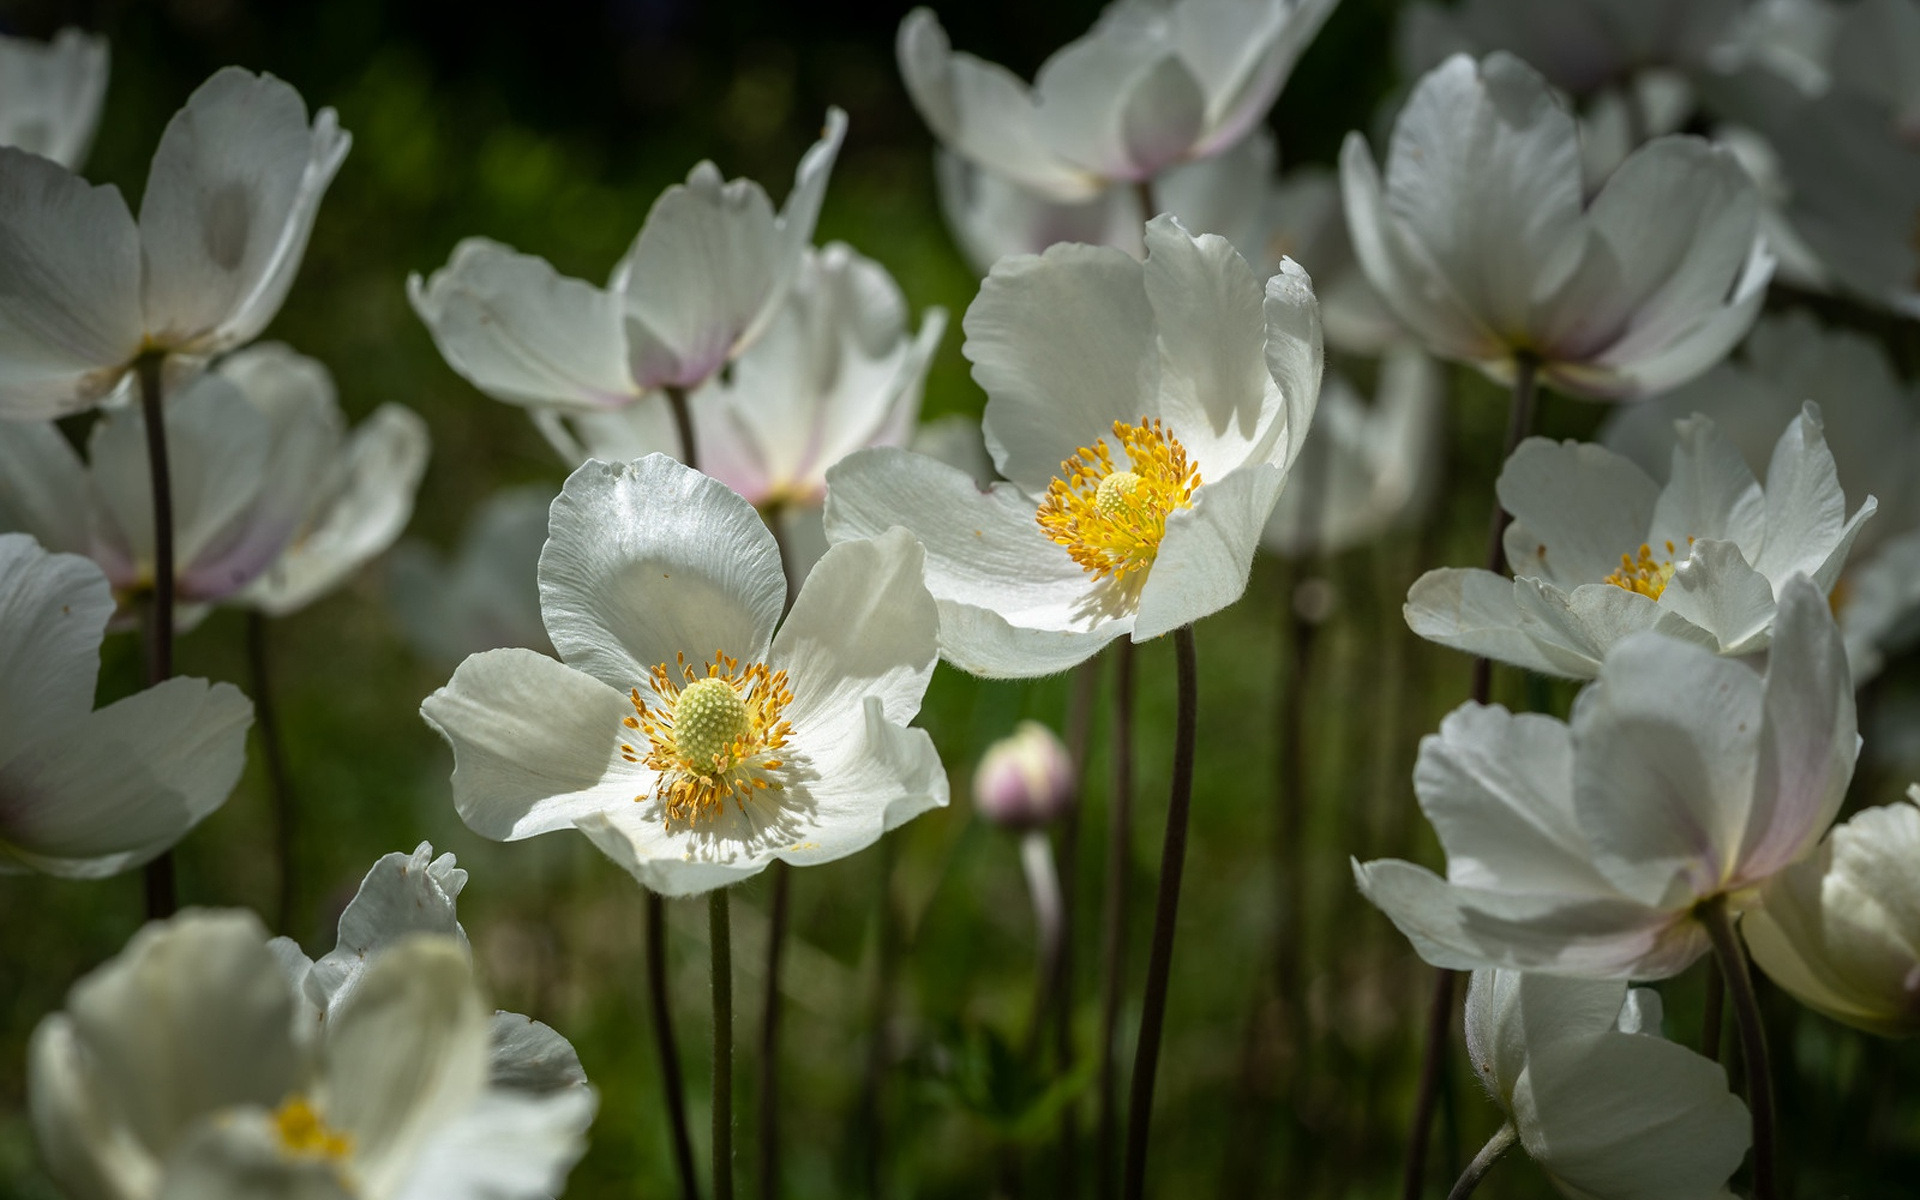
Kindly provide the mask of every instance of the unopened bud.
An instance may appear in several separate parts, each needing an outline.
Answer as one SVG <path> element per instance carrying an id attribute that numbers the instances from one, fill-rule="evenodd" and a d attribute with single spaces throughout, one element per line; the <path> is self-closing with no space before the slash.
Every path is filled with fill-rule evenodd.
<path id="1" fill-rule="evenodd" d="M 1029 829 L 1046 825 L 1067 811 L 1074 801 L 1075 781 L 1069 754 L 1060 739 L 1047 726 L 1031 720 L 1021 722 L 1011 735 L 993 743 L 983 756 L 973 778 L 973 793 L 977 809 L 988 820 L 1008 828 Z"/>

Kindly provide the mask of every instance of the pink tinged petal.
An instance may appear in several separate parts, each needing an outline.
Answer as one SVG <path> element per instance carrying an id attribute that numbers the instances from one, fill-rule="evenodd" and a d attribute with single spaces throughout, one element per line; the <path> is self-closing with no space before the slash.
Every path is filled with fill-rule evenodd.
<path id="1" fill-rule="evenodd" d="M 1738 853 L 1741 881 L 1754 884 L 1809 853 L 1836 815 L 1852 776 L 1859 743 L 1853 689 L 1844 647 L 1823 592 L 1798 576 L 1783 587 L 1769 659 L 1759 737 L 1759 764 Z"/>
<path id="2" fill-rule="evenodd" d="M 543 613 L 552 642 L 565 662 L 621 691 L 647 684 L 649 669 L 684 654 L 690 664 L 703 664 L 718 650 L 747 662 L 763 660 L 785 599 L 786 586 L 776 543 L 751 505 L 719 483 L 660 454 L 624 465 L 591 461 L 572 474 L 551 509 L 550 535 L 538 567 Z"/>
<path id="3" fill-rule="evenodd" d="M 1775 617 L 1775 604 L 1772 586 L 1765 577 L 1751 568 L 1733 543 L 1709 540 L 1696 541 L 1659 598 L 1659 607 L 1710 635 L 1712 648 L 1723 654 L 1739 655 L 1765 648 Z"/>
<path id="4" fill-rule="evenodd" d="M 1511 893 L 1450 885 L 1427 869 L 1397 860 L 1382 860 L 1353 866 L 1360 891 L 1389 917 L 1425 961 L 1444 968 L 1460 970 L 1499 967 L 1589 978 L 1665 978 L 1683 971 L 1710 948 L 1697 923 L 1624 897 L 1555 893 Z"/>
<path id="5" fill-rule="evenodd" d="M 1171 215 L 1160 215 L 1147 224 L 1144 286 L 1158 338 L 1160 364 L 1157 412 L 1199 467 L 1203 481 L 1217 480 L 1249 460 L 1250 453 L 1277 436 L 1281 411 L 1279 388 L 1266 364 L 1267 338 L 1261 283 L 1228 241 L 1215 235 L 1193 236 Z"/>
<path id="6" fill-rule="evenodd" d="M 1712 539 L 1732 544 L 1744 560 L 1757 559 L 1767 536 L 1766 501 L 1758 482 L 1737 447 L 1707 418 L 1695 414 L 1674 422 L 1667 485 L 1662 491 L 1647 540 L 1660 558 L 1667 542 L 1673 543 L 1672 560 L 1677 564 L 1687 555 L 1689 539 Z"/>
<path id="7" fill-rule="evenodd" d="M 101 878 L 150 860 L 169 848 L 227 799 L 244 766 L 246 733 L 252 722 L 252 704 L 232 685 L 178 676 L 89 714 L 63 732 L 33 744 L 0 767 L 0 842 L 5 853 L 38 870 L 67 878 Z"/>
<path id="8" fill-rule="evenodd" d="M 1658 486 L 1631 462 L 1597 445 L 1535 437 L 1524 440 L 1503 466 L 1495 488 L 1501 504 L 1515 518 L 1506 535 L 1505 549 L 1516 575 L 1534 575 L 1565 588 L 1599 582 L 1620 567 L 1621 556 L 1636 553 L 1651 522 L 1659 494 Z"/>
<path id="9" fill-rule="evenodd" d="M 1236 142 L 1264 119 L 1300 57 L 1335 6 L 1338 0 L 1270 0 L 1258 5 L 1260 25 L 1251 27 L 1246 6 L 1236 3 L 1201 4 L 1190 2 L 1175 9 L 1176 35 L 1183 57 L 1209 89 L 1208 134 L 1194 149 L 1195 158 L 1215 154 Z"/>
<path id="10" fill-rule="evenodd" d="M 1132 607 L 1113 605 L 1103 584 L 1098 584 L 1037 526 L 1035 502 L 1010 484 L 999 484 L 984 493 L 965 472 L 926 457 L 890 447 L 857 452 L 830 470 L 825 523 L 830 541 L 877 537 L 898 524 L 913 534 L 926 548 L 926 582 L 939 610 L 941 655 L 970 673 L 1003 678 L 1033 677 L 1068 669 L 1131 629 Z"/>
<path id="11" fill-rule="evenodd" d="M 417 274 L 408 278 L 408 297 L 448 364 L 475 387 L 498 400 L 527 405 L 554 404 L 580 408 L 615 408 L 635 402 L 642 390 L 629 377 L 621 298 L 610 292 L 559 274 L 544 260 L 481 238 L 468 238 L 458 245 L 447 265 L 423 282 Z"/>
<path id="12" fill-rule="evenodd" d="M 830 548 L 807 576 L 791 611 L 774 642 L 769 665 L 787 670 L 794 697 L 785 714 L 798 731 L 816 723 L 855 719 L 868 696 L 878 699 L 888 720 L 903 724 L 915 717 L 937 660 L 938 612 L 924 581 L 925 551 L 907 530 L 897 527 L 873 540 L 844 541 Z"/>
<path id="13" fill-rule="evenodd" d="M 1438 734 L 1422 739 L 1413 781 L 1422 811 L 1434 827 L 1447 856 L 1447 880 L 1454 885 L 1521 892 L 1610 893 L 1613 886 L 1590 865 L 1590 846 L 1576 819 L 1573 790 L 1573 747 L 1566 725 L 1546 716 L 1510 713 L 1502 707 L 1467 704 L 1445 717 Z"/>
<path id="14" fill-rule="evenodd" d="M 455 807 L 469 827 L 487 838 L 510 841 L 570 827 L 581 818 L 606 808 L 638 808 L 651 799 L 656 778 L 648 768 L 627 761 L 621 744 L 636 746 L 636 757 L 645 757 L 645 735 L 622 724 L 635 713 L 628 696 L 587 675 L 530 650 L 510 648 L 469 656 L 449 682 L 422 702 L 421 715 L 451 745 L 455 761 L 452 784 Z"/>
<path id="15" fill-rule="evenodd" d="M 1189 624 L 1235 603 L 1245 591 L 1253 557 L 1287 475 L 1280 468 L 1262 463 L 1241 468 L 1216 482 L 1204 484 L 1194 494 L 1191 507 L 1168 515 L 1164 537 L 1141 591 L 1132 636 L 1139 643 Z"/>
<path id="16" fill-rule="evenodd" d="M 48 549 L 61 553 L 89 554 L 91 538 L 89 483 L 85 464 L 56 425 L 47 421 L 0 421 L 0 530 L 27 533 Z"/>
<path id="17" fill-rule="evenodd" d="M 1755 754 L 1761 737 L 1762 681 L 1748 665 L 1647 633 L 1627 640 L 1608 654 L 1596 687 L 1584 694 L 1574 712 L 1576 812 L 1594 848 L 1594 864 L 1625 893 L 1653 906 L 1678 911 L 1717 893 L 1735 876 L 1754 791 Z"/>
<path id="18" fill-rule="evenodd" d="M 156 149 L 139 221 L 145 275 L 141 294 L 150 338 L 169 349 L 212 354 L 252 341 L 276 314 L 300 265 L 320 200 L 349 149 L 351 138 L 339 129 L 333 109 L 322 109 L 311 122 L 299 93 L 278 78 L 228 67 L 210 77 L 171 120 Z"/>
<path id="19" fill-rule="evenodd" d="M 0 147 L 0 419 L 48 419 L 90 407 L 113 391 L 141 345 L 139 234 L 117 188 L 93 186 L 49 161 L 12 148 Z"/>
<path id="20" fill-rule="evenodd" d="M 86 717 L 91 709 L 99 663 L 99 648 L 115 604 L 105 579 L 96 565 L 76 555 L 47 553 L 27 534 L 0 534 L 0 767 L 29 744 L 54 736 Z"/>
<path id="21" fill-rule="evenodd" d="M 988 445 L 1002 474 L 1031 493 L 1041 493 L 1066 459 L 1104 436 L 1113 445 L 1112 425 L 1117 421 L 1130 424 L 1158 414 L 1160 364 L 1156 346 L 1158 332 L 1141 265 L 1120 250 L 1062 244 L 1037 257 L 1010 258 L 997 263 L 964 316 L 964 354 L 973 364 L 973 377 L 989 395 L 983 424 Z"/>

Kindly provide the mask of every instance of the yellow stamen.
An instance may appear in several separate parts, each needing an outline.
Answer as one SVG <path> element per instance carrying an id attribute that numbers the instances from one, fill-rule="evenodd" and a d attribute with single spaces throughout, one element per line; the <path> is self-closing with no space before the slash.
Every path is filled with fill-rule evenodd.
<path id="1" fill-rule="evenodd" d="M 1116 421 L 1111 429 L 1128 458 L 1129 469 L 1116 469 L 1104 437 L 1062 463 L 1060 477 L 1052 481 L 1035 517 L 1046 534 L 1096 579 L 1124 580 L 1151 567 L 1164 534 L 1167 517 L 1174 511 L 1191 506 L 1194 492 L 1202 483 L 1198 469 L 1189 463 L 1185 449 L 1157 420 L 1144 418 L 1133 426 Z"/>
<path id="2" fill-rule="evenodd" d="M 653 797 L 662 801 L 664 824 L 718 817 L 728 799 L 740 802 L 757 790 L 780 790 L 781 784 L 765 774 L 784 765 L 778 754 L 793 731 L 782 714 L 793 698 L 785 671 L 773 671 L 761 663 L 742 664 L 718 650 L 702 671 L 678 656 L 675 669 L 660 663 L 650 673 L 656 703 L 651 706 L 636 687 L 629 692 L 635 716 L 623 719 L 623 727 L 641 729 L 651 744 L 643 758 L 633 746 L 621 742 L 622 758 L 641 762 L 659 774 Z"/>
<path id="3" fill-rule="evenodd" d="M 289 1097 L 273 1115 L 272 1119 L 284 1152 L 293 1157 L 338 1160 L 348 1157 L 352 1148 L 351 1135 L 330 1128 L 304 1096 L 296 1094 Z"/>
<path id="4" fill-rule="evenodd" d="M 1603 582 L 1658 600 L 1675 573 L 1676 546 L 1669 540 L 1663 543 L 1668 557 L 1656 561 L 1650 545 L 1644 543 L 1639 547 L 1637 555 L 1622 554 L 1620 568 L 1604 578 Z M 1688 536 L 1687 542 L 1690 547 L 1695 539 Z"/>

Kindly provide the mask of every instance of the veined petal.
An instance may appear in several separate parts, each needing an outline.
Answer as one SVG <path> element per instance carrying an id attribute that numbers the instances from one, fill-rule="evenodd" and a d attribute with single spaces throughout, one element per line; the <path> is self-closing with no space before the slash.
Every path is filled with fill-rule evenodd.
<path id="1" fill-rule="evenodd" d="M 1403 612 L 1411 630 L 1427 640 L 1520 667 L 1562 677 L 1589 679 L 1598 668 L 1601 655 L 1584 636 L 1576 640 L 1558 636 L 1555 627 L 1540 620 L 1539 610 L 1555 606 L 1565 610 L 1567 599 L 1534 580 L 1512 580 L 1481 569 L 1443 568 L 1426 572 L 1411 587 Z"/>
<path id="2" fill-rule="evenodd" d="M 347 153 L 352 138 L 339 128 L 333 109 L 321 109 L 309 126 L 307 108 L 297 91 L 279 79 L 228 66 L 207 79 L 169 123 L 156 150 L 141 207 L 139 226 L 144 269 L 142 299 L 149 338 L 166 348 L 210 355 L 252 341 L 276 314 L 296 274 L 322 196 Z"/>
<path id="3" fill-rule="evenodd" d="M 481 238 L 467 238 L 457 246 L 448 264 L 423 283 L 418 274 L 408 277 L 408 297 L 450 366 L 477 388 L 498 400 L 528 405 L 556 404 L 589 409 L 617 408 L 635 401 L 643 390 L 629 377 L 620 297 L 610 292 L 558 274 L 545 260 Z"/>
<path id="4" fill-rule="evenodd" d="M 1273 424 L 1274 440 L 1267 459 L 1284 469 L 1293 466 L 1304 446 L 1319 402 L 1324 365 L 1324 348 L 1320 306 L 1314 295 L 1313 282 L 1294 260 L 1283 257 L 1274 274 L 1266 281 L 1263 305 L 1266 365 L 1271 378 L 1279 387 L 1282 403 L 1278 420 Z"/>
<path id="5" fill-rule="evenodd" d="M 1813 574 L 1826 565 L 1834 547 L 1841 542 L 1848 520 L 1833 458 L 1826 444 L 1818 406 L 1809 400 L 1780 437 L 1767 471 L 1765 542 L 1752 565 L 1770 580 L 1783 580 L 1795 573 Z"/>
<path id="6" fill-rule="evenodd" d="M 534 1095 L 547 1095 L 564 1090 L 585 1088 L 587 1078 L 574 1048 L 562 1035 L 543 1023 L 516 1013 L 495 1011 L 490 1026 L 491 1064 L 489 1077 L 491 1086 Z"/>
<path id="7" fill-rule="evenodd" d="M 832 546 L 812 569 L 774 643 L 769 665 L 788 671 L 794 698 L 785 713 L 798 731 L 818 723 L 864 720 L 860 713 L 866 697 L 877 697 L 888 720 L 904 725 L 916 715 L 937 660 L 938 614 L 924 579 L 925 551 L 906 529 L 897 527 L 873 540 L 844 541 Z"/>
<path id="8" fill-rule="evenodd" d="M 48 419 L 87 408 L 111 393 L 140 349 L 143 328 L 140 306 L 140 248 L 138 231 L 117 187 L 95 187 L 46 159 L 9 147 L 0 147 L 0 419 Z"/>
<path id="9" fill-rule="evenodd" d="M 1283 470 L 1268 463 L 1255 463 L 1233 472 L 1217 482 L 1204 484 L 1193 493 L 1192 506 L 1167 515 L 1165 534 L 1141 591 L 1132 635 L 1135 642 L 1145 641 L 1189 624 L 1235 603 L 1245 591 L 1252 561 L 1265 526 L 1287 476 Z"/>
<path id="10" fill-rule="evenodd" d="M 99 663 L 99 650 L 114 602 L 104 577 L 93 563 L 76 555 L 47 553 L 27 534 L 0 534 L 0 769 L 25 746 L 58 734 L 83 719 L 91 709 Z"/>
<path id="11" fill-rule="evenodd" d="M 467 879 L 467 872 L 457 867 L 451 853 L 434 858 L 431 843 L 421 842 L 411 854 L 395 852 L 382 856 L 368 872 L 337 921 L 336 947 L 310 966 L 301 983 L 302 991 L 320 1013 L 327 1013 L 334 1005 L 345 1004 L 376 953 L 414 933 L 449 937 L 464 947 L 468 942 L 456 914 L 456 899 Z"/>
<path id="12" fill-rule="evenodd" d="M 1751 568 L 1733 543 L 1713 540 L 1696 540 L 1686 558 L 1678 563 L 1673 577 L 1659 598 L 1659 606 L 1712 635 L 1713 648 L 1724 654 L 1741 654 L 1765 647 L 1775 615 L 1773 588 L 1767 579 Z"/>
<path id="13" fill-rule="evenodd" d="M 252 703 L 231 685 L 178 676 L 87 715 L 64 730 L 26 747 L 0 769 L 0 852 L 48 873 L 69 878 L 100 878 L 157 857 L 227 799 L 245 764 L 245 735 L 252 722 Z"/>
<path id="14" fill-rule="evenodd" d="M 1695 414 L 1675 422 L 1667 483 L 1656 507 L 1647 540 L 1657 549 L 1672 541 L 1674 561 L 1678 562 L 1692 539 L 1716 539 L 1736 546 L 1744 560 L 1756 559 L 1765 543 L 1767 521 L 1762 490 L 1744 458 L 1712 420 Z"/>
<path id="15" fill-rule="evenodd" d="M 1145 288 L 1143 266 L 1120 250 L 1061 244 L 1038 256 L 1007 259 L 997 263 L 964 316 L 964 353 L 973 364 L 973 377 L 989 395 L 983 425 L 987 444 L 1002 474 L 1030 492 L 1042 492 L 1069 456 L 1110 433 L 1115 421 L 1131 424 L 1158 414 L 1159 362 L 1154 312 Z"/>
<path id="16" fill-rule="evenodd" d="M 1517 575 L 1536 575 L 1565 588 L 1598 582 L 1619 568 L 1622 555 L 1632 555 L 1645 539 L 1660 494 L 1658 486 L 1632 462 L 1598 445 L 1533 437 L 1523 440 L 1503 467 L 1495 487 L 1500 503 L 1515 519 L 1505 538 L 1506 551 Z"/>
<path id="17" fill-rule="evenodd" d="M 588 463 L 572 474 L 551 509 L 549 538 L 539 566 L 542 608 L 549 634 L 563 661 L 621 691 L 646 684 L 650 669 L 684 654 L 690 663 L 705 662 L 717 649 L 746 662 L 763 660 L 785 599 L 786 586 L 776 543 L 750 504 L 717 482 L 660 454 L 627 464 Z"/>
<path id="18" fill-rule="evenodd" d="M 423 701 L 421 714 L 450 744 L 456 757 L 452 781 L 455 808 L 471 829 L 495 840 L 514 840 L 569 827 L 580 818 L 610 805 L 628 805 L 653 791 L 653 772 L 624 760 L 620 746 L 626 731 L 622 722 L 634 713 L 628 696 L 583 673 L 530 650 L 510 648 L 472 655 L 456 670 L 450 682 Z"/>

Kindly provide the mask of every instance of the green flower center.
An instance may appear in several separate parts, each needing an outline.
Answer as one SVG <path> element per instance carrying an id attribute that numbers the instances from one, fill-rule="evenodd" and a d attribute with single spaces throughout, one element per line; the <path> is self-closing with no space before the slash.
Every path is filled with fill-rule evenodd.
<path id="1" fill-rule="evenodd" d="M 672 719 L 675 745 L 684 770 L 707 776 L 718 774 L 731 765 L 737 747 L 753 735 L 753 725 L 747 704 L 730 682 L 722 678 L 710 677 L 696 680 L 686 685 L 673 704 Z"/>

